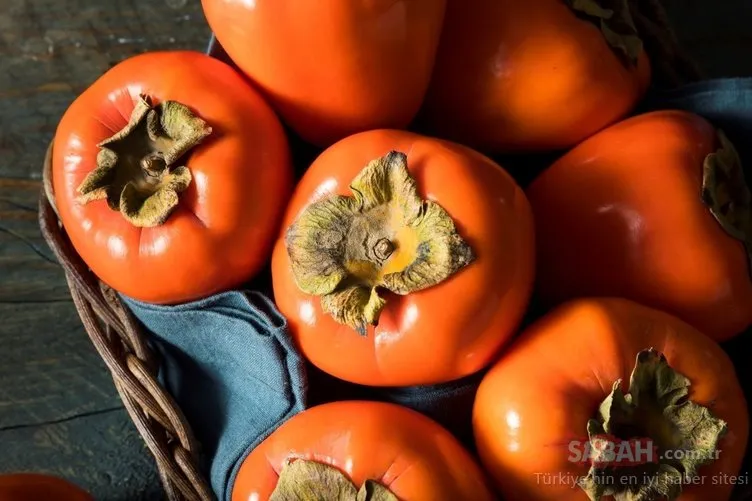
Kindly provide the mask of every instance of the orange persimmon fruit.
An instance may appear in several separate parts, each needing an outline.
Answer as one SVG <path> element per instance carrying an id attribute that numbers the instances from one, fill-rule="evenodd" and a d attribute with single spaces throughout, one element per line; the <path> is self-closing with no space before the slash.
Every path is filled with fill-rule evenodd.
<path id="1" fill-rule="evenodd" d="M 739 159 L 731 142 L 705 119 L 687 112 L 666 110 L 642 114 L 607 128 L 570 151 L 537 177 L 527 190 L 536 220 L 538 294 L 547 306 L 582 296 L 619 296 L 675 314 L 716 340 L 727 340 L 752 325 L 752 202 Z"/>
<path id="2" fill-rule="evenodd" d="M 405 128 L 413 118 L 421 105 L 431 75 L 447 0 L 296 0 L 292 3 L 281 1 L 202 0 L 203 10 L 209 25 L 223 48 L 232 60 L 263 92 L 287 124 L 308 142 L 325 147 L 351 134 L 377 128 Z"/>
<path id="3" fill-rule="evenodd" d="M 152 303 L 172 304 L 198 299 L 243 283 L 261 269 L 267 262 L 283 211 L 292 190 L 292 167 L 287 139 L 278 118 L 256 90 L 227 64 L 198 52 L 174 51 L 142 54 L 123 61 L 106 72 L 71 104 L 57 127 L 52 153 L 52 187 L 60 218 L 77 253 L 103 282 L 129 297 Z"/>
<path id="4" fill-rule="evenodd" d="M 358 492 L 368 492 L 370 496 L 356 498 L 389 501 L 455 501 L 459 500 L 490 501 L 494 500 L 484 473 L 472 457 L 448 431 L 422 414 L 394 404 L 363 401 L 341 401 L 312 407 L 294 416 L 284 423 L 245 458 L 240 467 L 232 491 L 232 501 L 304 499 L 355 499 Z"/>
<path id="5" fill-rule="evenodd" d="M 628 12 L 609 7 L 628 3 L 603 0 L 476 0 L 471 2 L 449 2 L 432 78 L 420 116 L 420 121 L 425 132 L 465 144 L 484 152 L 495 153 L 557 150 L 571 147 L 608 125 L 625 116 L 637 103 L 649 86 L 651 73 L 649 61 Z"/>
<path id="6" fill-rule="evenodd" d="M 520 187 L 501 167 L 477 152 L 460 145 L 403 131 L 379 130 L 352 135 L 327 149 L 310 166 L 294 192 L 271 260 L 275 301 L 289 322 L 292 334 L 305 357 L 325 372 L 347 381 L 376 386 L 431 384 L 457 379 L 483 369 L 513 335 L 525 312 L 534 279 L 534 231 L 529 205 Z"/>
<path id="7" fill-rule="evenodd" d="M 645 501 L 727 501 L 734 485 L 748 480 L 740 470 L 749 434 L 749 419 L 745 398 L 730 359 L 716 342 L 674 316 L 621 298 L 578 299 L 559 306 L 526 329 L 486 374 L 478 390 L 473 411 L 473 428 L 479 457 L 502 496 L 506 501 L 576 501 L 607 499 L 630 490 L 645 489 L 641 497 L 615 497 Z"/>

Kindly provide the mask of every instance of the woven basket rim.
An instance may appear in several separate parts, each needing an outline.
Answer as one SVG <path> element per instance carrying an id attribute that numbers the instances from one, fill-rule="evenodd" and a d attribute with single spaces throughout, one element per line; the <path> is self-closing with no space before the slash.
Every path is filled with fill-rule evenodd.
<path id="1" fill-rule="evenodd" d="M 53 142 L 46 150 L 43 168 L 43 179 L 39 202 L 39 223 L 42 234 L 63 269 L 74 304 L 87 333 L 111 374 L 116 388 L 129 415 L 155 460 L 165 493 L 170 501 L 215 501 L 215 496 L 201 471 L 200 448 L 189 423 L 178 405 L 161 384 L 158 377 L 158 355 L 152 348 L 144 331 L 122 302 L 116 292 L 98 279 L 75 251 L 60 221 L 56 205 L 52 180 L 52 166 Z"/>

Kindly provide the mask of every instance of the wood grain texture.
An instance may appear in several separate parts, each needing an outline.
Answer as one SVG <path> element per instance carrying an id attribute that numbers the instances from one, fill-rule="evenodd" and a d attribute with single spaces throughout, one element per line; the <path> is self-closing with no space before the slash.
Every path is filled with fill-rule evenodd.
<path id="1" fill-rule="evenodd" d="M 173 49 L 203 50 L 210 35 L 198 0 L 0 0 L 0 473 L 15 471 L 36 471 L 62 476 L 90 491 L 98 501 L 148 501 L 162 499 L 153 461 L 121 404 L 105 367 L 89 340 L 72 305 L 63 274 L 38 232 L 36 208 L 43 156 L 60 117 L 77 95 L 110 67 L 127 57 L 150 50 Z"/>
<path id="2" fill-rule="evenodd" d="M 60 117 L 77 95 L 110 67 L 127 57 L 146 51 L 168 49 L 204 50 L 209 34 L 198 0 L 0 0 L 0 473 L 12 471 L 36 471 L 63 476 L 91 491 L 98 501 L 149 501 L 161 498 L 153 462 L 118 399 L 108 373 L 83 330 L 71 301 L 62 273 L 40 236 L 35 217 L 42 159 Z M 665 0 L 681 41 L 710 76 L 752 75 L 752 38 L 748 29 L 752 16 L 752 4 L 746 0 Z"/>
<path id="3" fill-rule="evenodd" d="M 25 179 L 14 179 L 0 178 L 0 304 L 21 303 L 29 301 L 38 303 L 59 301 L 70 302 L 70 296 L 61 270 L 41 236 L 37 224 L 36 202 L 41 186 L 40 181 Z"/>
<path id="4" fill-rule="evenodd" d="M 77 313 L 68 302 L 27 302 L 23 303 L 0 303 L 0 339 L 3 349 L 0 359 L 0 381 L 4 382 L 0 388 L 0 430 L 72 418 L 76 416 L 122 408 L 122 404 L 111 389 L 112 382 L 101 359 L 91 346 L 89 339 L 82 330 Z"/>
<path id="5" fill-rule="evenodd" d="M 96 501 L 154 501 L 162 499 L 159 483 L 151 459 L 135 429 L 124 411 L 118 409 L 76 417 L 66 421 L 9 429 L 0 432 L 0 443 L 2 447 L 2 471 L 32 471 L 60 476 L 88 490 Z"/>

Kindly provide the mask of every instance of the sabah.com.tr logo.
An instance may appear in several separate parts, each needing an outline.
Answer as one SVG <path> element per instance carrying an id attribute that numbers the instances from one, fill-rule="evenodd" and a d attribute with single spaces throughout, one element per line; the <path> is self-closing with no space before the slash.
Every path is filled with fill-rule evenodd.
<path id="1" fill-rule="evenodd" d="M 607 434 L 593 436 L 588 439 L 570 441 L 568 445 L 569 456 L 568 460 L 572 462 L 590 465 L 600 468 L 634 466 L 664 461 L 692 459 L 692 455 L 700 455 L 704 458 L 708 458 L 708 452 L 694 451 L 690 449 L 672 449 L 660 450 L 655 442 L 648 438 L 639 438 L 623 439 Z M 710 453 L 715 455 L 714 459 L 718 459 L 719 449 Z"/>

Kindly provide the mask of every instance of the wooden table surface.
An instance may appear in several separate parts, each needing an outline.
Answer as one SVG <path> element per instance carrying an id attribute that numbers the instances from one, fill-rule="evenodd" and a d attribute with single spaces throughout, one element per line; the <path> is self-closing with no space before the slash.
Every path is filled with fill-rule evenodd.
<path id="1" fill-rule="evenodd" d="M 0 471 L 38 471 L 61 475 L 90 490 L 98 501 L 160 500 L 159 487 L 152 461 L 120 403 L 106 369 L 87 338 L 71 303 L 62 272 L 38 233 L 35 208 L 40 187 L 40 169 L 45 149 L 64 110 L 84 88 L 112 65 L 131 55 L 155 49 L 204 49 L 209 35 L 198 0 L 0 0 Z M 667 3 L 681 38 L 710 76 L 752 75 L 751 40 L 747 27 L 752 19 L 752 2 L 745 0 L 672 0 Z"/>

